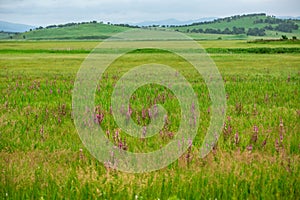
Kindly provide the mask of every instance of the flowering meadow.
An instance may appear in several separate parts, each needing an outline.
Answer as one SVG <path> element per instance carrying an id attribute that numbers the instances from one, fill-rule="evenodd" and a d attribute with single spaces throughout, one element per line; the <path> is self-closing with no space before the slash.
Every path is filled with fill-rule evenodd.
<path id="1" fill-rule="evenodd" d="M 204 41 L 203 45 L 208 51 L 219 70 L 224 81 L 227 105 L 226 115 L 218 142 L 205 158 L 200 158 L 200 148 L 211 119 L 211 104 L 209 91 L 200 74 L 182 58 L 171 53 L 155 51 L 140 51 L 128 53 L 115 60 L 100 79 L 95 92 L 94 122 L 104 130 L 107 138 L 119 149 L 132 152 L 149 152 L 157 150 L 168 144 L 176 135 L 180 122 L 180 103 L 171 90 L 160 85 L 150 84 L 138 88 L 130 98 L 130 105 L 125 105 L 119 111 L 140 126 L 145 126 L 157 117 L 158 112 L 155 108 L 157 104 L 163 106 L 168 113 L 164 117 L 163 128 L 151 138 L 136 138 L 129 135 L 115 123 L 110 100 L 115 84 L 131 67 L 147 63 L 159 63 L 171 66 L 176 70 L 175 76 L 179 73 L 189 81 L 197 95 L 200 114 L 198 133 L 193 141 L 188 141 L 189 147 L 185 153 L 172 164 L 162 169 L 151 172 L 134 174 L 117 171 L 111 163 L 101 163 L 89 153 L 81 141 L 74 124 L 72 110 L 72 97 L 75 78 L 81 64 L 98 42 L 88 41 L 56 41 L 16 42 L 1 41 L 0 47 L 0 199 L 170 199 L 298 199 L 300 195 L 300 55 L 292 51 L 278 53 L 274 51 L 247 53 L 247 48 L 266 48 L 299 49 L 300 45 L 282 44 L 251 44 L 244 41 Z M 145 127 L 141 136 L 148 134 Z M 227 51 L 238 47 L 239 51 Z M 183 145 L 179 140 L 178 149 Z"/>

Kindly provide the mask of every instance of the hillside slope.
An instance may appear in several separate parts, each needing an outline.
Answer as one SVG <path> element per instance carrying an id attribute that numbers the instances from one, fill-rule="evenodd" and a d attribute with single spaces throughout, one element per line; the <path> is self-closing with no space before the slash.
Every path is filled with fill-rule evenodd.
<path id="1" fill-rule="evenodd" d="M 236 35 L 241 34 L 253 36 L 265 36 L 274 37 L 283 35 L 287 35 L 289 37 L 296 36 L 300 36 L 300 20 L 285 20 L 276 18 L 273 16 L 267 16 L 265 13 L 259 14 L 240 15 L 219 19 L 215 20 L 211 22 L 206 22 L 194 23 L 190 25 L 178 26 L 172 26 L 168 29 L 170 29 L 186 33 L 195 33 L 218 34 L 229 34 Z"/>
<path id="2" fill-rule="evenodd" d="M 104 39 L 108 38 L 114 34 L 124 31 L 128 30 L 129 28 L 128 27 L 124 27 L 104 24 L 98 23 L 86 23 L 82 24 L 78 24 L 60 27 L 44 28 L 40 28 L 37 30 L 35 30 L 19 34 L 13 37 L 13 39 L 18 39 L 41 40 L 66 40 L 73 39 L 75 40 L 80 39 Z"/>

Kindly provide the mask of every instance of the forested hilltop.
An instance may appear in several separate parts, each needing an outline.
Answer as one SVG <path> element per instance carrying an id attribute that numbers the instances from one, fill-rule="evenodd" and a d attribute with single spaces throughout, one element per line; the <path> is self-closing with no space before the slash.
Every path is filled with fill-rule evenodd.
<path id="1" fill-rule="evenodd" d="M 237 15 L 229 17 L 218 19 L 212 21 L 195 23 L 189 25 L 177 26 L 170 26 L 171 29 L 182 32 L 191 33 L 229 34 L 244 34 L 252 36 L 264 36 L 277 34 L 282 33 L 293 33 L 298 34 L 300 33 L 299 28 L 300 20 L 284 19 L 280 19 L 273 16 L 268 16 L 264 13 L 259 14 Z"/>

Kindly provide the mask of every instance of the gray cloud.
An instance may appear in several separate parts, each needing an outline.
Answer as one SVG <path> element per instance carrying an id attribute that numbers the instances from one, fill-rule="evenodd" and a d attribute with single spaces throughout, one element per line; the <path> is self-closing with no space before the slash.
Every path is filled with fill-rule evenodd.
<path id="1" fill-rule="evenodd" d="M 213 16 L 220 17 L 229 16 L 237 14 L 260 12 L 265 12 L 271 15 L 279 15 L 300 16 L 298 0 L 288 0 L 284 1 L 280 0 L 191 0 L 187 1 L 177 0 L 170 0 L 166 1 L 158 0 L 89 0 L 85 1 L 79 0 L 45 0 L 41 1 L 31 0 L 0 0 L 0 20 L 37 25 L 44 25 L 58 23 L 64 23 L 74 21 L 88 21 L 92 20 L 103 21 L 110 21 L 115 23 L 134 22 L 153 20 L 160 20 L 170 18 L 175 18 L 179 20 L 187 20 Z"/>

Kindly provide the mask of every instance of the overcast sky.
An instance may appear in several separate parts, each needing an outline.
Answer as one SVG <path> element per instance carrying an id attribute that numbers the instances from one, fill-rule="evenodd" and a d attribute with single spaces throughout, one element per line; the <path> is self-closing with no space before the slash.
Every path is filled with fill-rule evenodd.
<path id="1" fill-rule="evenodd" d="M 93 20 L 117 23 L 132 23 L 146 21 L 161 20 L 173 18 L 179 20 L 188 20 L 197 19 L 205 17 L 223 17 L 240 14 L 265 12 L 269 15 L 284 16 L 300 16 L 300 0 L 71 0 L 0 0 L 0 20 L 5 21 L 35 25 L 44 25 L 72 22 L 90 21 Z"/>

